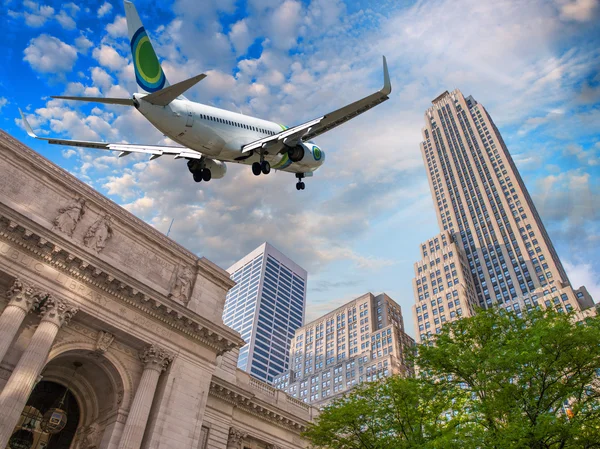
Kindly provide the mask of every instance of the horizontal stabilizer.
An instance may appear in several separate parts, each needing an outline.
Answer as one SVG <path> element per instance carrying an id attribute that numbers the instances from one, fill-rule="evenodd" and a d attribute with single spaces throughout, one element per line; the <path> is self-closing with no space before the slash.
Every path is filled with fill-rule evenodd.
<path id="1" fill-rule="evenodd" d="M 154 105 L 165 106 L 172 102 L 193 86 L 206 77 L 205 73 L 196 76 L 172 85 L 150 94 L 141 98 L 144 100 Z"/>
<path id="2" fill-rule="evenodd" d="M 58 99 L 79 101 L 92 102 L 108 104 L 124 105 L 129 106 L 134 106 L 134 103 L 132 99 L 109 98 L 95 97 L 85 97 L 63 96 L 51 96 L 51 98 Z"/>

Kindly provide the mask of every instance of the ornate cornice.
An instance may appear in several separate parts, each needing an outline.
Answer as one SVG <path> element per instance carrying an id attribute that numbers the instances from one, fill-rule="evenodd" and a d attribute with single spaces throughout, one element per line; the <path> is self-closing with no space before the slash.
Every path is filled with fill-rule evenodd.
<path id="1" fill-rule="evenodd" d="M 141 287 L 132 286 L 128 280 L 115 278 L 114 272 L 109 272 L 103 267 L 87 259 L 88 254 L 80 255 L 78 251 L 70 249 L 65 245 L 61 246 L 45 236 L 49 231 L 34 223 L 25 224 L 27 219 L 13 217 L 14 211 L 3 211 L 0 202 L 0 241 L 9 242 L 26 251 L 28 256 L 40 261 L 90 287 L 102 291 L 153 318 L 163 323 L 170 328 L 188 337 L 196 340 L 215 350 L 218 355 L 237 347 L 241 347 L 244 343 L 237 333 L 224 327 L 219 326 L 181 305 L 165 297 L 161 300 L 156 298 L 156 292 L 149 294 L 141 291 Z"/>
<path id="2" fill-rule="evenodd" d="M 218 266 L 204 257 L 203 257 L 198 260 L 197 266 L 198 266 L 200 272 L 204 273 L 218 281 L 219 285 L 227 290 L 228 290 L 235 286 L 236 282 L 231 279 L 229 273 Z"/>
<path id="3" fill-rule="evenodd" d="M 233 405 L 256 417 L 273 424 L 290 430 L 298 434 L 302 433 L 307 429 L 309 422 L 280 409 L 273 404 L 270 404 L 258 398 L 250 392 L 213 375 L 210 387 L 209 394 Z"/>

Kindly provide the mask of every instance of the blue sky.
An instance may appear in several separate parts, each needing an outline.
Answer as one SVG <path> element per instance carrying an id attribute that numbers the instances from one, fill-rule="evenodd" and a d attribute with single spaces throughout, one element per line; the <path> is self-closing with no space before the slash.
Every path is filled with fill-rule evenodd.
<path id="1" fill-rule="evenodd" d="M 0 126 L 165 233 L 173 218 L 172 239 L 225 267 L 267 240 L 309 270 L 308 320 L 368 291 L 387 293 L 402 305 L 407 329 L 413 334 L 411 281 L 419 243 L 439 232 L 419 148 L 424 112 L 439 93 L 457 88 L 484 104 L 498 125 L 575 286 L 583 284 L 600 300 L 600 168 L 600 0 L 435 0 L 408 2 L 317 0 L 217 0 L 135 1 L 171 84 L 203 72 L 209 76 L 188 93 L 194 100 L 291 125 L 319 116 L 381 87 L 381 54 L 387 55 L 393 88 L 391 100 L 316 140 L 327 152 L 328 162 L 307 184 L 306 191 L 296 192 L 294 177 L 283 172 L 255 178 L 247 167 L 231 166 L 225 179 L 195 185 L 182 161 L 161 159 L 151 162 L 133 155 L 123 159 L 99 151 L 56 147 L 29 139 L 21 127 L 17 107 L 25 109 L 37 133 L 72 138 L 159 144 L 167 140 L 131 108 L 67 103 L 47 96 L 64 94 L 127 97 L 136 90 L 121 2 L 97 1 L 70 3 L 49 0 L 3 1 L 0 13 L 4 44 L 0 57 Z"/>

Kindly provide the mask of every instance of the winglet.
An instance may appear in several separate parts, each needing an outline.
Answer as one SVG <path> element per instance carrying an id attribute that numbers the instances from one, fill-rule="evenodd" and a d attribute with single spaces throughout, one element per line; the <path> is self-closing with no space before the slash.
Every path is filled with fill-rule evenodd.
<path id="1" fill-rule="evenodd" d="M 392 89 L 390 80 L 389 75 L 386 58 L 387 57 L 383 56 L 383 60 L 384 82 L 384 86 L 383 88 L 380 92 L 385 95 L 388 96 L 391 92 Z"/>
<path id="2" fill-rule="evenodd" d="M 38 137 L 34 132 L 21 109 L 19 107 L 19 111 L 22 118 L 22 121 L 27 133 L 30 137 L 36 138 Z"/>

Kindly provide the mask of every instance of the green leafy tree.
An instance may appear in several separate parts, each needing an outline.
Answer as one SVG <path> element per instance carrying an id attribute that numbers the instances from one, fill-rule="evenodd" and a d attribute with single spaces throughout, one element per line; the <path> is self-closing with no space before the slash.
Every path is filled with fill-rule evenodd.
<path id="1" fill-rule="evenodd" d="M 419 379 L 394 376 L 375 382 L 361 385 L 345 396 L 335 401 L 323 410 L 317 421 L 304 435 L 317 447 L 341 449 L 391 449 L 449 447 L 428 444 L 440 437 L 445 425 L 444 414 L 448 406 L 448 396 L 444 396 L 440 387 L 432 382 Z"/>
<path id="2" fill-rule="evenodd" d="M 419 376 L 414 379 L 393 378 L 360 387 L 326 408 L 305 435 L 315 447 L 343 449 L 431 448 L 492 449 L 600 449 L 600 317 L 591 318 L 585 323 L 576 323 L 572 315 L 564 315 L 551 310 L 542 311 L 532 310 L 522 316 L 497 309 L 491 309 L 446 325 L 431 343 L 419 346 L 415 361 L 419 368 Z"/>

